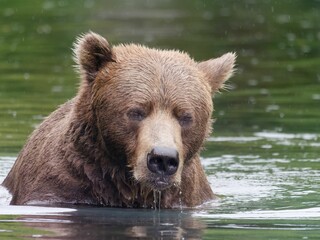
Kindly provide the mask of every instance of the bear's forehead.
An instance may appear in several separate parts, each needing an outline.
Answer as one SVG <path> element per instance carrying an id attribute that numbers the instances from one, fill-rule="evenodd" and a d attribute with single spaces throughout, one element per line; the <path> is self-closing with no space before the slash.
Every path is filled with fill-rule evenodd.
<path id="1" fill-rule="evenodd" d="M 123 78 L 127 81 L 133 80 L 134 81 L 144 80 L 144 82 L 155 83 L 159 81 L 163 84 L 187 85 L 199 85 L 199 81 L 203 78 L 202 74 L 197 67 L 197 63 L 190 58 L 188 54 L 179 51 L 171 50 L 162 50 L 154 49 L 139 45 L 131 44 L 129 45 L 121 45 L 113 48 L 113 52 L 115 56 L 114 73 L 118 75 L 121 80 Z"/>
<path id="2" fill-rule="evenodd" d="M 187 53 L 182 52 L 174 50 L 161 50 L 150 48 L 140 45 L 130 44 L 132 45 L 122 45 L 118 47 L 114 47 L 113 52 L 115 56 L 116 62 L 125 64 L 125 66 L 143 66 L 147 67 L 151 69 L 157 68 L 164 69 L 169 69 L 173 70 L 176 69 L 188 71 L 189 69 L 193 69 L 196 67 L 196 63 L 191 59 Z"/>

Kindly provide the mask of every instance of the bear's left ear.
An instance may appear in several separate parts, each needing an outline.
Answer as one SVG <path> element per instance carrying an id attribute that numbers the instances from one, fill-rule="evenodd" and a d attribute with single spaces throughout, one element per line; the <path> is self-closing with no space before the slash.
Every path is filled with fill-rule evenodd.
<path id="1" fill-rule="evenodd" d="M 74 50 L 73 48 L 74 55 L 74 59 L 80 72 L 82 79 L 91 82 L 95 79 L 97 73 L 104 64 L 108 62 L 114 61 L 112 52 L 111 47 L 105 38 L 93 32 L 88 33 L 83 35 L 78 38 L 74 44 Z"/>
<path id="2" fill-rule="evenodd" d="M 203 73 L 204 71 L 204 73 L 208 80 L 212 90 L 212 93 L 214 93 L 220 89 L 224 87 L 224 82 L 230 78 L 233 74 L 235 70 L 234 66 L 235 66 L 236 53 L 227 53 L 218 58 L 212 59 L 198 63 L 198 66 Z"/>

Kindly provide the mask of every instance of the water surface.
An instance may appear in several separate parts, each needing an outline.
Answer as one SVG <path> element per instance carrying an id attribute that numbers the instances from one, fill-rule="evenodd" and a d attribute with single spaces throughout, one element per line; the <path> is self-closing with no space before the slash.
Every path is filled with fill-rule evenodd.
<path id="1" fill-rule="evenodd" d="M 30 132 L 56 107 L 75 95 L 79 78 L 73 70 L 71 45 L 76 36 L 89 30 L 95 31 L 108 38 L 111 43 L 136 42 L 162 48 L 175 48 L 189 52 L 197 61 L 218 56 L 228 51 L 235 51 L 238 55 L 237 75 L 229 81 L 229 90 L 215 96 L 214 134 L 209 138 L 202 156 L 202 162 L 211 185 L 218 198 L 194 209 L 181 209 L 169 210 L 98 208 L 67 206 L 59 208 L 15 206 L 9 206 L 10 196 L 6 190 L 0 187 L 0 239 L 22 239 L 26 238 L 55 239 L 115 239 L 125 237 L 155 239 L 319 239 L 320 233 L 320 76 L 320 2 L 315 0 L 304 1 L 300 0 L 191 1 L 187 0 L 171 1 L 140 0 L 136 1 L 42 1 L 30 0 L 27 5 L 24 1 L 0 0 L 0 165 L 0 183 L 4 179 Z"/>

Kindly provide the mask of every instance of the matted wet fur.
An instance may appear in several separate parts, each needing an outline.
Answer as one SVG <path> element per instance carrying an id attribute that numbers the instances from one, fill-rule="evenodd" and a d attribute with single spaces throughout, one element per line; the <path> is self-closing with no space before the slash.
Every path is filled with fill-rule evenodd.
<path id="1" fill-rule="evenodd" d="M 81 78 L 81 82 L 77 96 L 63 105 L 49 116 L 44 121 L 33 133 L 22 150 L 3 184 L 13 195 L 11 204 L 61 204 L 65 203 L 98 205 L 120 207 L 152 207 L 154 199 L 153 191 L 161 191 L 161 208 L 171 208 L 180 206 L 192 207 L 210 200 L 214 197 L 200 162 L 199 154 L 204 141 L 211 131 L 212 97 L 233 73 L 235 58 L 235 54 L 228 53 L 219 58 L 198 62 L 194 61 L 185 53 L 172 50 L 157 50 L 134 44 L 110 46 L 106 39 L 94 33 L 90 32 L 77 39 L 74 49 L 75 58 Z"/>

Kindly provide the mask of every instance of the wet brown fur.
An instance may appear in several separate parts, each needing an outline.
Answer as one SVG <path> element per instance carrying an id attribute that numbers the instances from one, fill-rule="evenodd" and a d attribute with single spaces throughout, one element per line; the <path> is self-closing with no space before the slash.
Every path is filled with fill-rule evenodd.
<path id="1" fill-rule="evenodd" d="M 236 55 L 228 53 L 219 58 L 197 63 L 186 54 L 176 51 L 151 49 L 143 46 L 131 44 L 111 47 L 105 39 L 95 33 L 88 33 L 78 39 L 75 45 L 75 58 L 81 77 L 79 92 L 75 98 L 64 104 L 47 118 L 34 132 L 28 140 L 3 184 L 14 195 L 10 204 L 56 204 L 63 203 L 84 204 L 123 207 L 153 207 L 153 192 L 152 175 L 146 166 L 146 155 L 156 144 L 173 146 L 179 151 L 180 159 L 178 171 L 170 178 L 171 186 L 161 192 L 161 208 L 178 207 L 181 201 L 183 206 L 192 207 L 212 199 L 213 194 L 200 162 L 199 153 L 204 141 L 211 131 L 212 95 L 222 87 L 224 82 L 232 75 Z M 144 109 L 147 116 L 143 121 L 130 121 L 126 113 L 137 106 Z M 178 121 L 185 112 L 191 113 L 192 121 L 188 126 L 182 126 Z"/>

